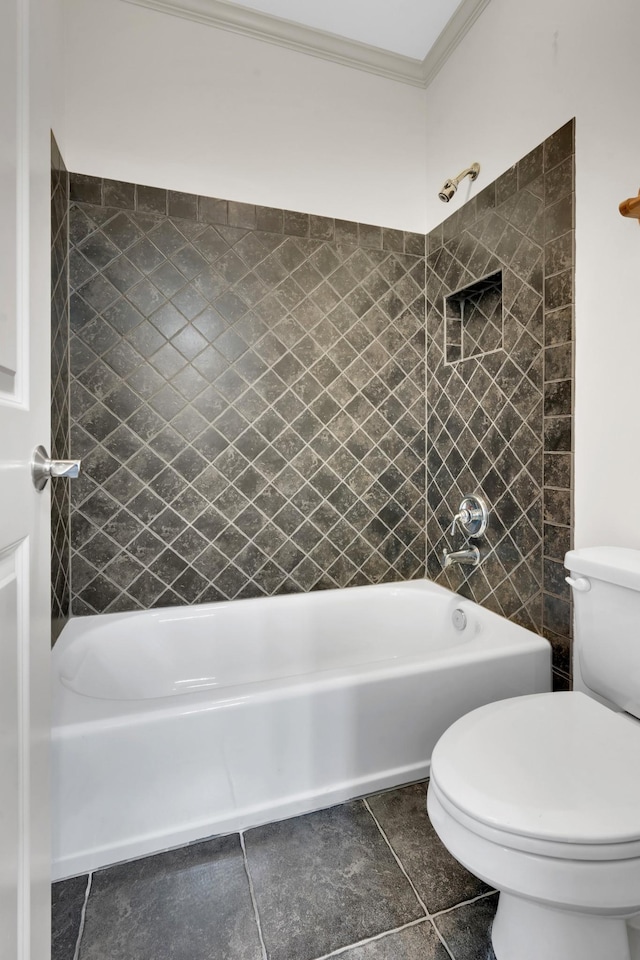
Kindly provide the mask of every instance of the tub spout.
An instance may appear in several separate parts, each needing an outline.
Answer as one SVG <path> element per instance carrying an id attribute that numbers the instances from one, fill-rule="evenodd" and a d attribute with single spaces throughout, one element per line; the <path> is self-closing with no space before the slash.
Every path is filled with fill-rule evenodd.
<path id="1" fill-rule="evenodd" d="M 451 552 L 443 549 L 443 568 L 445 569 L 455 563 L 463 565 L 477 566 L 480 562 L 480 556 L 479 549 L 475 546 L 469 548 Z"/>

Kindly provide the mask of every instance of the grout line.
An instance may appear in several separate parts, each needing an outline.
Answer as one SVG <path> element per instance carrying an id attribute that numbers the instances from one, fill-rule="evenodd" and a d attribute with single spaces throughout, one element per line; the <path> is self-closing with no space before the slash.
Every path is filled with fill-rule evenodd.
<path id="1" fill-rule="evenodd" d="M 426 917 L 430 919 L 431 915 L 424 902 L 394 849 L 384 830 L 375 816 L 368 803 L 367 799 L 363 798 L 363 804 L 368 811 L 401 870 L 411 887 L 420 905 L 425 913 Z"/>
<path id="2" fill-rule="evenodd" d="M 492 895 L 496 891 L 490 891 L 468 901 L 463 902 L 445 910 L 432 915 L 427 908 L 424 902 L 394 849 L 389 839 L 365 798 L 363 798 L 363 803 L 370 814 L 405 877 L 408 881 L 419 903 L 425 912 L 426 918 L 429 922 L 438 939 L 449 956 L 452 960 L 456 960 L 446 941 L 434 921 L 434 918 L 455 909 L 460 906 L 475 902 Z"/>
<path id="3" fill-rule="evenodd" d="M 452 960 L 456 960 L 456 959 L 448 944 L 432 918 L 430 918 L 430 922 L 433 929 L 438 939 L 441 943 L 446 952 Z"/>
<path id="4" fill-rule="evenodd" d="M 420 905 L 425 912 L 426 918 L 435 934 L 451 958 L 455 960 L 447 944 L 432 918 L 423 900 L 420 896 L 413 882 L 408 874 L 385 832 L 370 807 L 366 799 L 363 799 L 363 803 L 370 814 L 404 875 L 408 881 Z"/>
<path id="5" fill-rule="evenodd" d="M 432 926 L 438 938 L 444 949 L 451 959 L 452 960 L 457 960 L 447 942 L 436 925 L 433 920 L 431 920 Z"/>
<path id="6" fill-rule="evenodd" d="M 439 911 L 432 916 L 436 918 L 450 913 L 456 910 L 460 907 L 472 904 L 495 895 L 497 891 L 493 889 L 470 899 L 463 901 L 443 910 Z"/>
<path id="7" fill-rule="evenodd" d="M 374 942 L 384 939 L 386 937 L 410 928 L 430 922 L 428 917 L 423 917 L 398 927 L 380 933 L 375 935 L 337 949 L 314 959 L 317 960 L 327 960 L 330 958 L 337 957 L 352 949 Z"/>
<path id="8" fill-rule="evenodd" d="M 73 960 L 78 960 L 79 956 L 81 941 L 84 931 L 87 905 L 91 890 L 93 873 L 91 871 L 88 875 L 87 885 L 80 920 L 78 935 L 73 956 Z"/>
<path id="9" fill-rule="evenodd" d="M 252 878 L 249 869 L 247 856 L 244 837 L 244 831 L 239 831 L 239 837 L 243 855 L 243 859 L 245 870 L 248 880 L 250 894 L 260 942 L 263 960 L 268 960 L 268 956 L 264 940 L 263 935 Z"/>

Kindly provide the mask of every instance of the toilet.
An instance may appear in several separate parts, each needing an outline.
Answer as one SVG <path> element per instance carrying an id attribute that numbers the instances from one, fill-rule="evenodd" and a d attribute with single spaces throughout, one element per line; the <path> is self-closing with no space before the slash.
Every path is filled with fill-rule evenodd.
<path id="1" fill-rule="evenodd" d="M 491 934 L 496 960 L 640 960 L 640 884 L 640 551 L 604 547 L 570 551 L 565 559 L 575 603 L 575 692 L 523 696 L 492 703 L 466 714 L 445 732 L 433 750 L 427 805 L 430 819 L 442 842 L 461 864 L 500 892 L 498 907 Z"/>

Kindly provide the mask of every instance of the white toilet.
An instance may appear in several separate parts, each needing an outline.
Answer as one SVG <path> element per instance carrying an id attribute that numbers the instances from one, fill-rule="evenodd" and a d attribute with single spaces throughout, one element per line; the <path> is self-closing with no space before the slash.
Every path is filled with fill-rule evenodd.
<path id="1" fill-rule="evenodd" d="M 525 696 L 493 703 L 467 714 L 447 730 L 433 750 L 427 805 L 432 824 L 448 850 L 473 873 L 501 892 L 491 938 L 497 960 L 640 960 L 639 923 L 628 918 L 640 912 L 640 562 L 640 551 L 617 548 L 593 548 L 568 552 L 564 563 L 571 572 L 576 624 L 575 650 L 576 692 Z"/>

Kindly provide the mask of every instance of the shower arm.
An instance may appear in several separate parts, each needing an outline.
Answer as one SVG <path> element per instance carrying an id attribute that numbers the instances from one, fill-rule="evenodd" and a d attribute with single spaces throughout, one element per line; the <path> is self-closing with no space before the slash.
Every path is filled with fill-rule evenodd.
<path id="1" fill-rule="evenodd" d="M 478 163 L 474 163 L 460 173 L 457 177 L 453 178 L 449 181 L 457 187 L 457 188 L 462 180 L 468 175 L 472 181 L 476 179 L 480 171 L 480 166 Z"/>

